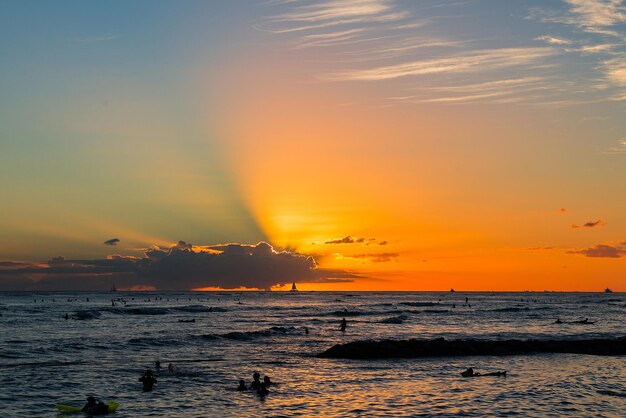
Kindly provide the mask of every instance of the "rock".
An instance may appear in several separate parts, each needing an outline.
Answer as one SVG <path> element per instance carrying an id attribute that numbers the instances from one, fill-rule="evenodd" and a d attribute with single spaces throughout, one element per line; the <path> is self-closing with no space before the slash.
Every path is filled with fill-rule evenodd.
<path id="1" fill-rule="evenodd" d="M 357 341 L 344 344 L 338 344 L 316 356 L 324 358 L 366 359 L 397 358 L 440 357 L 456 356 L 523 355 L 539 353 L 564 353 L 598 355 L 626 355 L 626 337 L 610 339 L 530 340 L 476 340 L 472 339 L 458 340 L 446 340 L 442 338 L 427 340 L 418 339 L 404 340 Z"/>

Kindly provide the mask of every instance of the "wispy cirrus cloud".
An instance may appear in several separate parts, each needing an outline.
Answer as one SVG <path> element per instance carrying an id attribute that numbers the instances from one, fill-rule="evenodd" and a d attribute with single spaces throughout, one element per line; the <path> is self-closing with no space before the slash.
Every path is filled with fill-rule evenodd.
<path id="1" fill-rule="evenodd" d="M 622 2 L 617 0 L 569 0 L 549 5 L 555 9 L 537 7 L 528 9 L 531 18 L 546 23 L 545 35 L 529 29 L 527 38 L 481 38 L 481 31 L 474 28 L 471 34 L 464 34 L 454 26 L 454 22 L 474 13 L 487 20 L 487 4 L 443 0 L 437 3 L 419 2 L 398 2 L 383 0 L 331 0 L 316 2 L 303 1 L 283 3 L 254 27 L 281 37 L 285 43 L 300 54 L 308 48 L 315 48 L 316 60 L 322 53 L 326 54 L 328 66 L 320 65 L 314 78 L 322 82 L 388 83 L 388 97 L 380 97 L 382 107 L 403 103 L 436 103 L 446 105 L 473 103 L 526 104 L 545 106 L 568 106 L 626 99 L 626 91 L 616 90 L 615 86 L 623 86 L 621 51 L 623 47 L 614 39 L 606 40 L 600 31 L 619 33 L 626 16 Z M 598 57 L 595 63 L 589 61 L 575 68 L 589 72 L 583 76 L 562 69 L 584 55 Z M 447 94 L 439 87 L 455 86 L 460 90 Z M 478 83 L 486 83 L 483 90 L 473 89 Z M 574 31 L 563 30 L 563 24 L 575 27 Z M 518 79 L 519 85 L 505 82 L 511 79 Z M 449 24 L 451 29 L 442 31 Z"/>
<path id="2" fill-rule="evenodd" d="M 472 51 L 467 53 L 453 55 L 443 58 L 427 59 L 396 64 L 369 69 L 350 70 L 336 73 L 327 78 L 331 80 L 349 80 L 372 81 L 393 79 L 402 77 L 446 73 L 483 72 L 510 67 L 532 64 L 553 54 L 554 49 L 546 47 L 541 48 L 508 48 Z"/>
<path id="3" fill-rule="evenodd" d="M 568 45 L 572 43 L 572 41 L 552 36 L 543 35 L 536 38 L 534 39 L 539 41 L 543 41 L 551 45 Z"/>
<path id="4" fill-rule="evenodd" d="M 612 26 L 622 22 L 626 22 L 626 7 L 621 0 L 564 0 L 569 9 L 565 13 L 555 10 L 540 8 L 534 8 L 530 10 L 530 17 L 543 22 L 564 24 L 576 26 L 587 32 L 613 36 L 619 36 L 619 32 L 611 29 Z"/>
<path id="5" fill-rule="evenodd" d="M 327 28 L 340 25 L 351 25 L 375 22 L 385 22 L 401 20 L 409 15 L 402 11 L 394 11 L 395 5 L 391 2 L 384 0 L 331 0 L 326 2 L 307 4 L 296 4 L 291 11 L 270 17 L 254 26 L 258 29 L 277 34 L 308 31 Z"/>
<path id="6" fill-rule="evenodd" d="M 601 28 L 614 25 L 621 22 L 626 22 L 626 7 L 621 0 L 565 0 L 571 7 L 572 20 L 570 22 L 577 24 L 589 31 L 596 32 Z"/>

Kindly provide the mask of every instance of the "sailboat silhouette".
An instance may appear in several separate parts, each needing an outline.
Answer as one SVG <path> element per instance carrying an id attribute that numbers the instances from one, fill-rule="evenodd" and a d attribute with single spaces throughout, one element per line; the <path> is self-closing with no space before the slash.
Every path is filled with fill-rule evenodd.
<path id="1" fill-rule="evenodd" d="M 293 282 L 292 287 L 290 291 L 293 292 L 298 292 L 298 290 L 296 286 L 296 284 L 297 283 Z"/>

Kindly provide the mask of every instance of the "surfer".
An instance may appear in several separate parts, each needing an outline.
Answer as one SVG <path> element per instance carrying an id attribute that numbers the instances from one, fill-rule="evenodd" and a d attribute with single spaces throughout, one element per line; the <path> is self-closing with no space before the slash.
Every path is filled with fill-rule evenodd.
<path id="1" fill-rule="evenodd" d="M 559 319 L 561 318 L 557 318 L 555 322 L 553 323 L 556 324 L 561 324 L 564 322 Z"/>
<path id="2" fill-rule="evenodd" d="M 240 379 L 239 382 L 239 386 L 237 387 L 237 391 L 247 391 L 248 389 L 244 380 L 242 379 Z"/>
<path id="3" fill-rule="evenodd" d="M 468 369 L 460 374 L 464 377 L 469 377 L 490 376 L 506 376 L 507 371 L 501 371 L 489 373 L 481 374 L 477 372 L 474 372 L 473 368 L 468 368 Z"/>
<path id="4" fill-rule="evenodd" d="M 260 379 L 260 375 L 258 372 L 254 372 L 253 375 L 253 381 L 250 386 L 250 389 L 256 390 L 260 390 L 259 389 L 261 385 Z"/>
<path id="5" fill-rule="evenodd" d="M 139 378 L 139 381 L 143 383 L 143 391 L 146 392 L 152 391 L 154 384 L 157 383 L 157 379 L 153 376 L 152 370 L 146 370 L 146 371 L 143 376 Z"/>
<path id="6" fill-rule="evenodd" d="M 89 396 L 86 403 L 80 411 L 93 415 L 104 415 L 109 413 L 109 407 L 102 402 L 96 402 L 96 400 L 93 396 Z"/>
<path id="7" fill-rule="evenodd" d="M 345 332 L 347 324 L 347 322 L 345 318 L 343 318 L 340 324 L 339 329 L 340 331 Z"/>

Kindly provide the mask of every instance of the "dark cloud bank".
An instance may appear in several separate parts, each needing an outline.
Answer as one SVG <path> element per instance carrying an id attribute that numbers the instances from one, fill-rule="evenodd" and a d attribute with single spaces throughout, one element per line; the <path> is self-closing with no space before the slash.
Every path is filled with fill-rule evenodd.
<path id="1" fill-rule="evenodd" d="M 0 290 L 107 290 L 113 283 L 119 288 L 155 288 L 163 290 L 184 290 L 207 287 L 235 288 L 239 287 L 268 289 L 274 285 L 280 285 L 293 282 L 349 282 L 360 276 L 344 271 L 318 268 L 313 257 L 290 251 L 275 251 L 269 244 L 262 242 L 255 245 L 228 244 L 198 247 L 181 241 L 170 248 L 156 247 L 145 250 L 143 257 L 112 255 L 105 259 L 85 260 L 72 260 L 56 257 L 43 264 L 0 262 Z"/>

